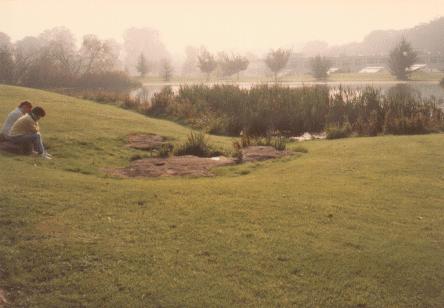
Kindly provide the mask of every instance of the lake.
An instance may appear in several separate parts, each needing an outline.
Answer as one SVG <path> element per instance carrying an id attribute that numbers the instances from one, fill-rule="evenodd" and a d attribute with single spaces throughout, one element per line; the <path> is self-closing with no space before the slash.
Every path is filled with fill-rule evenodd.
<path id="1" fill-rule="evenodd" d="M 444 88 L 440 86 L 437 81 L 426 81 L 422 82 L 416 81 L 413 82 L 379 81 L 370 82 L 366 81 L 347 81 L 345 82 L 281 82 L 280 85 L 295 88 L 293 87 L 298 87 L 320 85 L 326 85 L 333 88 L 337 88 L 340 86 L 351 89 L 358 89 L 370 86 L 379 89 L 384 93 L 394 86 L 401 84 L 407 85 L 412 89 L 419 92 L 423 98 L 433 96 L 439 100 L 441 100 L 440 104 L 444 106 Z M 142 95 L 143 99 L 147 101 L 151 99 L 155 93 L 157 93 L 166 86 L 170 86 L 174 92 L 177 92 L 181 85 L 191 85 L 194 83 L 152 83 L 150 84 L 144 84 L 143 88 L 138 89 L 131 92 L 132 96 Z M 207 85 L 224 84 L 233 85 L 237 85 L 242 88 L 248 89 L 256 85 L 266 84 L 264 83 L 240 82 L 216 82 L 212 83 L 204 83 Z M 275 84 L 270 82 L 269 85 Z"/>

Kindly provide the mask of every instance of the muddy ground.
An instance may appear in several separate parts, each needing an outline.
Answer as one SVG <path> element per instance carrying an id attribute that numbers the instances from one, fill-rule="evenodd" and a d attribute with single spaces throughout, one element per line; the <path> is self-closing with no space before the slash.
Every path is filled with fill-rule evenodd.
<path id="1" fill-rule="evenodd" d="M 173 176 L 191 176 L 195 177 L 206 176 L 214 176 L 211 170 L 211 168 L 229 165 L 233 165 L 239 163 L 236 159 L 222 156 L 210 158 L 205 158 L 188 155 L 186 156 L 174 156 L 166 158 L 149 158 L 132 161 L 129 166 L 124 168 L 107 169 L 105 172 L 112 176 L 127 178 L 136 177 L 150 177 Z M 289 151 L 278 151 L 270 146 L 250 146 L 242 150 L 243 154 L 243 158 L 242 162 L 250 162 L 274 159 L 290 155 L 293 153 Z"/>
<path id="2" fill-rule="evenodd" d="M 127 146 L 133 148 L 141 150 L 151 151 L 160 149 L 163 145 L 170 145 L 170 144 L 165 137 L 159 135 L 151 134 L 132 134 L 128 136 L 128 141 Z"/>

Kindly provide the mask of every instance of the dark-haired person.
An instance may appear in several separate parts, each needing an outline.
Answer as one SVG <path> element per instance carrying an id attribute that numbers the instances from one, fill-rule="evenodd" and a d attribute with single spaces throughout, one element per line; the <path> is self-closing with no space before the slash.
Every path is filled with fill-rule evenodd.
<path id="1" fill-rule="evenodd" d="M 14 143 L 25 146 L 31 144 L 41 157 L 45 159 L 52 159 L 51 155 L 45 151 L 40 132 L 39 127 L 38 121 L 46 115 L 46 113 L 43 108 L 39 107 L 34 107 L 30 113 L 19 118 L 14 124 L 11 129 L 9 136 L 9 140 Z"/>
<path id="2" fill-rule="evenodd" d="M 18 119 L 24 115 L 28 114 L 32 110 L 32 106 L 31 102 L 27 101 L 22 101 L 17 108 L 9 113 L 4 123 L 0 132 L 0 140 L 8 139 L 10 132 L 11 129 L 13 125 Z"/>

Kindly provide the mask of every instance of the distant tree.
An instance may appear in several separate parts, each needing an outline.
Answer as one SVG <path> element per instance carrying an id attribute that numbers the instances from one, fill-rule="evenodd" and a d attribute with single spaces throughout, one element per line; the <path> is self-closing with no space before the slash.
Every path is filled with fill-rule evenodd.
<path id="1" fill-rule="evenodd" d="M 14 77 L 14 63 L 13 56 L 11 50 L 7 49 L 4 49 L 0 48 L 0 83 L 7 83 L 5 84 L 13 83 Z"/>
<path id="2" fill-rule="evenodd" d="M 109 41 L 102 41 L 94 35 L 90 34 L 84 36 L 80 52 L 81 67 L 80 68 L 82 74 L 98 73 L 108 71 L 112 71 L 115 67 L 118 60 L 118 53 L 114 49 L 113 42 Z"/>
<path id="3" fill-rule="evenodd" d="M 38 38 L 30 36 L 28 36 L 20 40 L 15 43 L 14 53 L 15 63 L 15 82 L 19 84 L 24 84 L 26 78 L 27 80 L 27 75 L 32 67 L 35 66 L 40 56 L 42 44 Z"/>
<path id="4" fill-rule="evenodd" d="M 205 73 L 207 76 L 207 80 L 209 80 L 210 76 L 211 73 L 215 70 L 217 66 L 217 62 L 214 56 L 209 52 L 205 49 L 203 48 L 200 52 L 198 56 L 198 66 L 202 73 Z"/>
<path id="5" fill-rule="evenodd" d="M 75 38 L 71 31 L 64 27 L 56 27 L 45 31 L 38 37 L 42 42 L 42 56 L 47 58 L 53 66 L 54 72 L 59 72 L 57 78 L 61 81 L 67 81 L 73 77 L 74 73 L 78 68 L 78 62 L 76 56 Z M 61 78 L 65 80 L 60 80 Z"/>
<path id="6" fill-rule="evenodd" d="M 10 37 L 0 31 L 0 83 L 12 83 L 14 78 L 14 62 L 12 50 L 12 45 L 10 42 Z"/>
<path id="7" fill-rule="evenodd" d="M 325 57 L 321 57 L 320 55 L 317 56 L 310 59 L 310 63 L 312 75 L 318 80 L 326 79 L 328 76 L 328 70 L 329 70 L 331 66 L 331 62 Z"/>
<path id="8" fill-rule="evenodd" d="M 408 43 L 404 37 L 400 42 L 390 53 L 388 61 L 389 71 L 399 80 L 407 80 L 410 73 L 409 68 L 416 62 L 417 58 L 417 53 L 414 51 L 409 42 Z"/>
<path id="9" fill-rule="evenodd" d="M 170 56 L 157 30 L 150 28 L 131 28 L 126 30 L 123 37 L 124 41 L 123 45 L 125 52 L 124 66 L 126 66 L 129 70 L 130 74 L 137 74 L 136 66 L 141 53 L 149 55 L 150 65 L 150 71 L 155 71 L 160 73 L 163 69 L 157 64 L 161 64 L 162 59 L 171 57 Z"/>
<path id="10" fill-rule="evenodd" d="M 440 82 L 441 87 L 443 87 L 444 89 L 444 77 Z"/>
<path id="11" fill-rule="evenodd" d="M 148 64 L 143 53 L 141 53 L 138 60 L 136 68 L 139 73 L 141 77 L 144 77 L 149 70 Z"/>
<path id="12" fill-rule="evenodd" d="M 185 55 L 186 57 L 184 62 L 182 66 L 182 74 L 185 75 L 193 75 L 199 72 L 198 67 L 198 58 L 199 52 L 198 48 L 191 46 L 187 46 L 185 50 Z"/>
<path id="13" fill-rule="evenodd" d="M 173 70 L 173 68 L 170 61 L 166 58 L 165 58 L 161 60 L 161 75 L 164 81 L 170 81 L 172 76 Z"/>
<path id="14" fill-rule="evenodd" d="M 237 80 L 239 80 L 239 76 L 240 72 L 245 70 L 247 69 L 249 64 L 249 60 L 247 58 L 240 55 L 233 54 L 230 56 L 224 53 L 220 54 L 219 64 L 221 68 L 223 76 L 231 76 L 235 74 L 237 74 Z"/>
<path id="15" fill-rule="evenodd" d="M 289 49 L 280 49 L 282 48 L 275 50 L 271 50 L 267 55 L 265 62 L 268 68 L 273 72 L 275 81 L 277 82 L 277 77 L 279 72 L 287 65 L 291 52 Z"/>

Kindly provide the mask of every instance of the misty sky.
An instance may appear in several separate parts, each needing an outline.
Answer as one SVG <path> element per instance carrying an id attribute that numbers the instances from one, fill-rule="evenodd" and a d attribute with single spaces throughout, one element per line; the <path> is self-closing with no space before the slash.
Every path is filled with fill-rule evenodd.
<path id="1" fill-rule="evenodd" d="M 444 0 L 423 0 L 419 1 L 403 0 L 377 0 L 367 1 L 325 0 L 299 1 L 295 0 L 255 1 L 250 0 L 238 1 L 227 0 L 223 1 L 199 0 L 170 1 L 132 0 L 77 0 L 73 1 L 57 0 L 0 0 L 0 31 L 9 34 L 14 41 L 28 35 L 36 35 L 46 29 L 58 26 L 66 26 L 75 33 L 79 42 L 83 34 L 92 33 L 96 34 L 101 38 L 114 38 L 121 42 L 124 30 L 130 27 L 148 27 L 158 29 L 162 39 L 168 49 L 174 53 L 182 53 L 186 45 L 198 46 L 205 45 L 211 50 L 265 51 L 270 48 L 285 47 L 292 47 L 296 49 L 304 42 L 312 40 L 323 40 L 331 44 L 338 44 L 362 40 L 370 31 L 378 29 L 400 29 L 410 27 L 444 15 Z"/>

